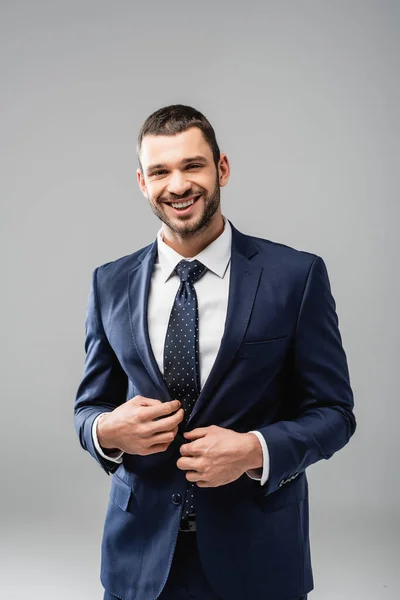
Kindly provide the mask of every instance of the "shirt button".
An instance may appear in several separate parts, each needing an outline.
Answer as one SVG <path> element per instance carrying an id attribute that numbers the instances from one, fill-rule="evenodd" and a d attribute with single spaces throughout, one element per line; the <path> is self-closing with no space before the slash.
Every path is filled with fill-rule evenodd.
<path id="1" fill-rule="evenodd" d="M 179 505 L 181 503 L 182 499 L 181 494 L 177 493 L 172 495 L 172 501 L 174 505 Z"/>

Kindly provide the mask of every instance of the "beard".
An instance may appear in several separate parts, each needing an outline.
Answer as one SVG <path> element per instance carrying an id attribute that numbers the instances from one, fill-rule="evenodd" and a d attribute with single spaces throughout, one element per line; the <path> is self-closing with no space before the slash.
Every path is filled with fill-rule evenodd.
<path id="1" fill-rule="evenodd" d="M 153 212 L 170 230 L 182 238 L 186 238 L 192 236 L 201 234 L 209 225 L 213 216 L 220 206 L 220 187 L 217 178 L 214 187 L 212 191 L 208 194 L 204 189 L 199 191 L 189 190 L 184 196 L 169 198 L 150 199 L 150 205 Z M 188 197 L 194 196 L 201 194 L 197 202 L 203 201 L 203 207 L 199 216 L 195 218 L 191 216 L 187 217 L 177 215 L 171 218 L 166 214 L 165 206 L 165 201 L 171 202 L 176 201 L 183 200 Z"/>

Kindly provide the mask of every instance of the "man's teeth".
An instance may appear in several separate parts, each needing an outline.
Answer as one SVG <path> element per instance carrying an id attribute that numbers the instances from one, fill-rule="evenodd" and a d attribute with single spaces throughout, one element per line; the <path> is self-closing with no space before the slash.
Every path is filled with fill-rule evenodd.
<path id="1" fill-rule="evenodd" d="M 195 198 L 189 201 L 178 203 L 171 203 L 172 207 L 177 208 L 184 208 L 189 206 L 193 204 L 195 200 Z"/>

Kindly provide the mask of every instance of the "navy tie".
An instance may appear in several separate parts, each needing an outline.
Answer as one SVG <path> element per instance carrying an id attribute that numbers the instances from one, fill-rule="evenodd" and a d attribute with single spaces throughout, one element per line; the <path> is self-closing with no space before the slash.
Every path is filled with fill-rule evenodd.
<path id="1" fill-rule="evenodd" d="M 186 424 L 200 391 L 199 351 L 198 332 L 198 312 L 197 297 L 194 284 L 208 269 L 200 262 L 196 260 L 191 261 L 181 260 L 175 269 L 180 278 L 180 283 L 171 312 L 165 340 L 164 355 L 164 379 L 168 388 L 171 398 L 180 400 L 185 415 L 179 426 L 180 434 L 185 431 Z M 187 487 L 182 516 L 184 518 L 195 513 L 194 504 L 194 496 L 193 489 L 196 483 L 190 482 Z"/>

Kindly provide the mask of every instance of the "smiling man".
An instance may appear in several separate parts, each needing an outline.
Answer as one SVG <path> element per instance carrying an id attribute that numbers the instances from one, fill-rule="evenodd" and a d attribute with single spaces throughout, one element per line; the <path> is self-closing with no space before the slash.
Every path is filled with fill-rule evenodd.
<path id="1" fill-rule="evenodd" d="M 140 138 L 140 142 L 138 180 L 140 188 L 149 201 L 154 214 L 164 223 L 163 234 L 166 243 L 182 256 L 193 257 L 219 236 L 224 228 L 220 202 L 220 188 L 228 183 L 230 169 L 227 155 L 213 152 L 202 131 L 197 127 L 191 127 L 185 131 L 169 136 L 148 133 Z M 216 144 L 215 137 L 212 141 Z"/>
<path id="2" fill-rule="evenodd" d="M 184 600 L 304 600 L 313 586 L 309 539 L 307 467 L 323 458 L 327 459 L 348 443 L 356 428 L 347 362 L 326 267 L 322 257 L 240 232 L 221 212 L 220 189 L 228 183 L 230 168 L 226 154 L 220 152 L 212 125 L 200 112 L 189 106 L 169 105 L 148 116 L 138 136 L 138 185 L 162 224 L 154 241 L 132 254 L 94 269 L 86 316 L 86 367 L 75 399 L 74 422 L 81 444 L 112 477 L 109 503 L 103 531 L 101 576 L 105 600 Z"/>

